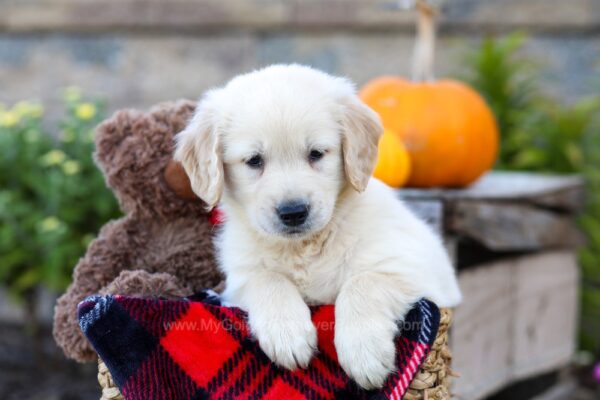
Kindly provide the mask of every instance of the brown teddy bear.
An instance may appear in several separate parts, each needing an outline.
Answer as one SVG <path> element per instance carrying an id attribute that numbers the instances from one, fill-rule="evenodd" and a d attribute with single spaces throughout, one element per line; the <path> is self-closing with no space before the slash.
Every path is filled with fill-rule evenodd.
<path id="1" fill-rule="evenodd" d="M 107 183 L 115 192 L 125 216 L 104 226 L 74 270 L 73 282 L 64 295 L 58 299 L 55 311 L 53 332 L 56 341 L 67 356 L 81 362 L 95 360 L 97 355 L 80 331 L 77 316 L 77 304 L 87 296 L 98 293 L 143 296 L 182 297 L 201 289 L 216 287 L 223 279 L 216 267 L 211 239 L 212 226 L 203 204 L 191 191 L 187 177 L 181 167 L 172 161 L 173 136 L 183 128 L 195 109 L 195 103 L 187 101 L 159 105 L 148 113 L 129 110 L 118 112 L 98 127 L 96 135 L 96 160 L 105 175 Z"/>

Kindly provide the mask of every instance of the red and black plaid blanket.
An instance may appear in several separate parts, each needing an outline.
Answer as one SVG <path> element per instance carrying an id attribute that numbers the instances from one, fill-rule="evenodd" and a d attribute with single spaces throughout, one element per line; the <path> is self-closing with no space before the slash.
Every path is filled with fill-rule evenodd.
<path id="1" fill-rule="evenodd" d="M 334 306 L 311 307 L 312 318 L 318 331 L 319 349 L 308 368 L 291 371 L 279 368 L 270 362 L 248 331 L 245 314 L 241 309 L 222 306 L 217 295 L 211 292 L 204 292 L 191 298 L 180 300 L 143 299 L 120 296 L 91 296 L 79 304 L 79 318 L 81 328 L 107 366 L 126 400 L 172 399 L 190 400 L 203 399 L 401 399 L 434 340 L 439 323 L 439 310 L 434 304 L 426 300 L 419 301 L 400 325 L 400 332 L 397 338 L 397 371 L 391 375 L 382 389 L 377 391 L 364 391 L 348 378 L 338 364 L 333 342 L 334 332 Z"/>

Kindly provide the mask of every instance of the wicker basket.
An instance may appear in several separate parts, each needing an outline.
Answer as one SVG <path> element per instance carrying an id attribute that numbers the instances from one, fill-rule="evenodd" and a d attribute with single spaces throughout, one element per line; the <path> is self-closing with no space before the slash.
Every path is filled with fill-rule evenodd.
<path id="1" fill-rule="evenodd" d="M 439 311 L 441 311 L 440 325 L 437 336 L 431 349 L 411 383 L 408 390 L 403 398 L 405 400 L 449 400 L 451 396 L 450 391 L 450 377 L 456 376 L 450 367 L 452 358 L 448 343 L 448 333 L 452 320 L 452 310 L 444 308 Z"/>
<path id="2" fill-rule="evenodd" d="M 403 399 L 406 400 L 449 400 L 451 396 L 450 393 L 450 377 L 454 375 L 450 367 L 451 361 L 451 355 L 448 345 L 448 332 L 452 319 L 452 313 L 450 309 L 441 309 L 441 318 L 438 333 L 435 341 L 426 359 L 421 366 L 410 385 L 409 389 Z M 100 400 L 123 400 L 122 396 L 115 384 L 105 364 L 99 358 L 99 365 L 98 380 L 102 388 L 102 395 Z"/>

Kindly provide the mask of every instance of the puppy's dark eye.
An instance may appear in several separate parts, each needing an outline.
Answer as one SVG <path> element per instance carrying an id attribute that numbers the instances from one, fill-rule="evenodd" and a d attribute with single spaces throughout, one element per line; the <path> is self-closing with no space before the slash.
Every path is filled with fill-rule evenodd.
<path id="1" fill-rule="evenodd" d="M 310 162 L 315 162 L 319 160 L 324 157 L 324 152 L 317 150 L 313 150 L 309 153 L 309 157 L 308 157 Z"/>
<path id="2" fill-rule="evenodd" d="M 257 154 L 253 156 L 249 159 L 245 161 L 246 165 L 254 169 L 258 169 L 263 167 L 264 163 L 262 156 Z"/>

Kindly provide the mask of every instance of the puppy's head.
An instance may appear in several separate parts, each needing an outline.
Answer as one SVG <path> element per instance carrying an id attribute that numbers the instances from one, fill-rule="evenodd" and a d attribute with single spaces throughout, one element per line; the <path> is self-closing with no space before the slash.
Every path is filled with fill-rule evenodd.
<path id="1" fill-rule="evenodd" d="M 190 179 L 193 191 L 212 208 L 223 198 L 223 202 L 238 218 L 243 218 L 259 233 L 290 238 L 306 236 L 319 231 L 331 220 L 339 194 L 348 184 L 361 193 L 366 187 L 376 161 L 378 141 L 382 131 L 378 116 L 357 98 L 353 85 L 345 79 L 333 77 L 308 67 L 290 65 L 270 67 L 235 78 L 222 88 L 210 91 L 201 99 L 194 116 L 185 130 L 177 135 L 175 157 L 184 167 Z"/>

